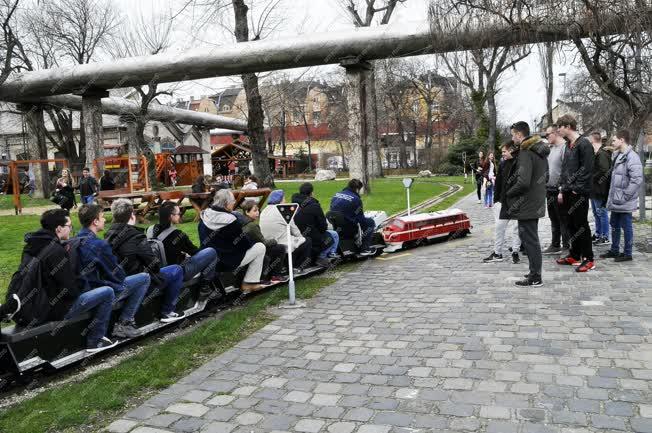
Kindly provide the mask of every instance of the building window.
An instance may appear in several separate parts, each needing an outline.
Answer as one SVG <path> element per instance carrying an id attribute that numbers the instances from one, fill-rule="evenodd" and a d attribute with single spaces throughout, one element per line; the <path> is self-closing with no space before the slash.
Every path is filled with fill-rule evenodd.
<path id="1" fill-rule="evenodd" d="M 231 109 L 230 105 L 226 104 L 224 106 L 223 104 L 222 111 L 231 111 Z"/>
<path id="2" fill-rule="evenodd" d="M 314 111 L 312 115 L 313 121 L 314 124 L 316 125 L 322 122 L 321 116 L 321 112 L 319 111 Z"/>
<path id="3" fill-rule="evenodd" d="M 152 129 L 154 138 L 159 136 L 159 127 L 158 125 L 154 125 Z"/>

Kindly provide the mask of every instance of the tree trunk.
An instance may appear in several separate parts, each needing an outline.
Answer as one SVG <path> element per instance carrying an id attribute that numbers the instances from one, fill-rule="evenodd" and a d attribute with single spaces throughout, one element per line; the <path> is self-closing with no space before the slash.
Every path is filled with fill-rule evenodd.
<path id="1" fill-rule="evenodd" d="M 553 117 L 552 113 L 553 105 L 554 78 L 553 73 L 553 61 L 554 51 L 552 43 L 549 42 L 545 44 L 546 53 L 545 51 L 547 72 L 546 95 L 546 102 L 547 114 L 546 114 L 548 125 L 553 125 Z"/>
<path id="2" fill-rule="evenodd" d="M 264 114 L 262 106 L 262 99 L 258 85 L 258 79 L 255 73 L 247 73 L 241 75 L 244 89 L 246 94 L 248 110 L 248 134 L 250 138 L 250 145 L 252 158 L 255 172 L 260 181 L 259 186 L 265 186 L 270 187 L 274 185 L 273 179 L 269 164 L 264 129 Z M 249 41 L 247 16 L 248 8 L 243 0 L 232 0 L 235 17 L 235 34 L 237 42 L 245 42 Z"/>
<path id="3" fill-rule="evenodd" d="M 29 144 L 33 152 L 35 151 L 37 159 L 48 159 L 44 120 L 42 107 L 34 105 L 29 107 L 26 112 L 26 116 L 29 133 Z M 44 198 L 49 196 L 49 186 L 48 163 L 42 164 L 31 164 L 29 169 L 33 170 L 35 178 L 35 187 L 34 196 L 38 198 Z"/>
<path id="4" fill-rule="evenodd" d="M 407 168 L 407 144 L 405 136 L 405 131 L 402 123 L 400 119 L 400 114 L 397 110 L 396 114 L 397 132 L 400 138 L 399 145 L 399 168 L 403 169 Z"/>
<path id="5" fill-rule="evenodd" d="M 497 136 L 497 110 L 495 96 L 495 92 L 492 86 L 487 92 L 486 98 L 487 102 L 488 114 L 488 125 L 487 148 L 487 152 L 493 152 L 495 151 Z"/>
<path id="6" fill-rule="evenodd" d="M 280 140 L 282 156 L 286 158 L 286 116 L 285 109 L 283 108 L 281 109 L 280 130 Z"/>

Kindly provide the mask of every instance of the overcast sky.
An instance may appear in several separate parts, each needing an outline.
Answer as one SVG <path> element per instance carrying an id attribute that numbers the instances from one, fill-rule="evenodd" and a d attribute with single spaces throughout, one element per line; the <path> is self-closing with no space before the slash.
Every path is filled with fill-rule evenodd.
<path id="1" fill-rule="evenodd" d="M 502 79 L 498 98 L 499 122 L 507 124 L 520 120 L 533 121 L 545 112 L 545 91 L 541 77 L 537 49 L 529 57 L 517 65 L 515 70 L 507 72 Z M 284 19 L 276 33 L 269 35 L 268 39 L 282 38 L 303 33 L 328 32 L 351 29 L 352 24 L 339 0 L 280 0 L 279 16 Z M 232 42 L 232 36 L 228 35 L 219 24 L 212 24 L 199 28 L 193 24 L 201 21 L 203 17 L 198 11 L 187 8 L 175 22 L 174 46 L 172 50 L 215 46 Z M 126 16 L 138 14 L 151 15 L 163 10 L 180 11 L 187 0 L 114 0 Z M 175 97 L 199 96 L 212 93 L 224 87 L 241 84 L 239 78 L 232 77 L 209 80 L 198 80 L 178 88 L 175 92 Z M 428 0 L 407 0 L 404 4 L 400 4 L 391 18 L 391 23 L 404 23 L 409 26 L 411 22 L 427 19 Z M 567 71 L 569 79 L 574 68 L 568 59 L 555 62 L 555 100 L 563 89 L 563 78 L 557 75 Z M 337 66 L 312 68 L 319 73 L 333 71 Z M 301 72 L 295 70 L 288 73 L 297 74 Z M 227 12 L 232 16 L 232 9 Z"/>

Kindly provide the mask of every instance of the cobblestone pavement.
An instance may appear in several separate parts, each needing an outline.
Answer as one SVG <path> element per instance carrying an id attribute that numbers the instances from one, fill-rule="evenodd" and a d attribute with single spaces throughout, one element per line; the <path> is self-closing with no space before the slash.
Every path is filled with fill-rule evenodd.
<path id="1" fill-rule="evenodd" d="M 620 264 L 599 260 L 597 269 L 589 274 L 576 274 L 571 267 L 557 267 L 550 257 L 544 259 L 544 287 L 521 289 L 512 284 L 527 272 L 527 262 L 482 264 L 480 260 L 491 252 L 493 215 L 469 196 L 457 205 L 470 213 L 474 226 L 473 234 L 465 239 L 415 249 L 368 262 L 324 290 L 302 310 L 283 310 L 279 319 L 108 426 L 111 432 L 153 433 L 158 432 L 314 432 L 349 433 L 450 432 L 525 433 L 652 432 L 652 256 L 635 252 L 635 262 Z M 540 231 L 545 243 L 549 238 L 547 220 L 542 218 Z"/>

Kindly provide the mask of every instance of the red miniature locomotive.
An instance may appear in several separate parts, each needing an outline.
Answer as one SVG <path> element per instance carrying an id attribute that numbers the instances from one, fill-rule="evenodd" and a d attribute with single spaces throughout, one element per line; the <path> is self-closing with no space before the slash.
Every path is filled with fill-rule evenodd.
<path id="1" fill-rule="evenodd" d="M 470 232 L 471 225 L 469 217 L 461 210 L 457 209 L 447 209 L 447 210 L 428 213 L 422 213 L 392 218 L 385 226 L 382 231 L 383 238 L 387 246 L 384 251 L 391 252 L 400 249 L 407 244 L 418 244 L 436 238 L 453 235 L 464 236 Z"/>

